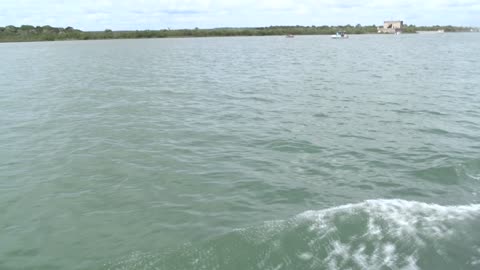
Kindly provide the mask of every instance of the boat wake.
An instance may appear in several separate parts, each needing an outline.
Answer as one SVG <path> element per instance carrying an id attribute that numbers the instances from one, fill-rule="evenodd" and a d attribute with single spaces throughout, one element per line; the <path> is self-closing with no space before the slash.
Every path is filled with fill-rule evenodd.
<path id="1" fill-rule="evenodd" d="M 350 204 L 318 211 L 307 211 L 288 220 L 267 222 L 261 226 L 237 230 L 199 246 L 187 245 L 173 252 L 161 255 L 136 253 L 118 262 L 107 265 L 109 269 L 298 269 L 480 269 L 480 204 L 457 206 L 444 206 L 404 200 L 369 200 L 358 204 Z"/>

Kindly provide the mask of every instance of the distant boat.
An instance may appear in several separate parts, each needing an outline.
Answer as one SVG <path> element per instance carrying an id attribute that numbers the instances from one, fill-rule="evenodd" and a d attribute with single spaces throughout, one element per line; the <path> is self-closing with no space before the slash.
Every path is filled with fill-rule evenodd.
<path id="1" fill-rule="evenodd" d="M 347 34 L 344 32 L 337 32 L 336 34 L 331 36 L 332 39 L 347 39 L 349 38 L 348 34 Z"/>
<path id="2" fill-rule="evenodd" d="M 294 38 L 294 35 L 292 34 L 288 34 L 287 33 L 286 38 Z"/>

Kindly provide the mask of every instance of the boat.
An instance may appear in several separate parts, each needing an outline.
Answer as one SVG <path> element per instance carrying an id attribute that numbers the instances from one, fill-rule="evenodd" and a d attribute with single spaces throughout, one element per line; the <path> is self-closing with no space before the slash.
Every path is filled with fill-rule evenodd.
<path id="1" fill-rule="evenodd" d="M 349 38 L 348 34 L 345 33 L 347 32 L 337 32 L 336 34 L 331 36 L 332 39 L 347 39 Z"/>
<path id="2" fill-rule="evenodd" d="M 294 35 L 292 34 L 288 34 L 287 33 L 286 38 L 294 38 Z"/>

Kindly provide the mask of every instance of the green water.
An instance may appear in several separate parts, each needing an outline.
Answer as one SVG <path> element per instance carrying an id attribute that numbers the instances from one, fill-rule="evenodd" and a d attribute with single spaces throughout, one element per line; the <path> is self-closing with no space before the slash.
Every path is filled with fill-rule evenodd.
<path id="1" fill-rule="evenodd" d="M 54 42 L 1 44 L 0 85 L 0 269 L 111 269 L 273 269 L 480 269 L 480 54 L 480 34 L 440 34 L 436 35 L 378 35 L 353 36 L 348 40 L 332 40 L 325 36 L 213 38 Z"/>

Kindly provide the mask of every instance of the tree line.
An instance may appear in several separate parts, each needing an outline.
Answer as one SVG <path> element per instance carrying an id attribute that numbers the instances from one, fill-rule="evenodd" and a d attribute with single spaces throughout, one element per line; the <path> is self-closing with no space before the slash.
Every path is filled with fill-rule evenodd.
<path id="1" fill-rule="evenodd" d="M 42 41 L 69 40 L 121 39 L 152 38 L 181 37 L 205 37 L 228 36 L 262 36 L 285 35 L 331 35 L 341 31 L 351 34 L 368 34 L 377 33 L 377 26 L 373 25 L 365 26 L 358 25 L 330 26 L 325 25 L 321 26 L 277 26 L 246 28 L 242 28 L 186 29 L 178 29 L 172 30 L 168 29 L 156 30 L 128 31 L 114 31 L 107 29 L 104 31 L 83 31 L 70 27 L 63 28 L 61 27 L 24 25 L 18 27 L 11 25 L 0 28 L 0 42 Z M 404 25 L 403 33 L 414 33 L 417 31 L 433 31 L 443 29 L 447 32 L 461 32 L 470 31 L 470 28 L 453 26 L 426 26 Z"/>

